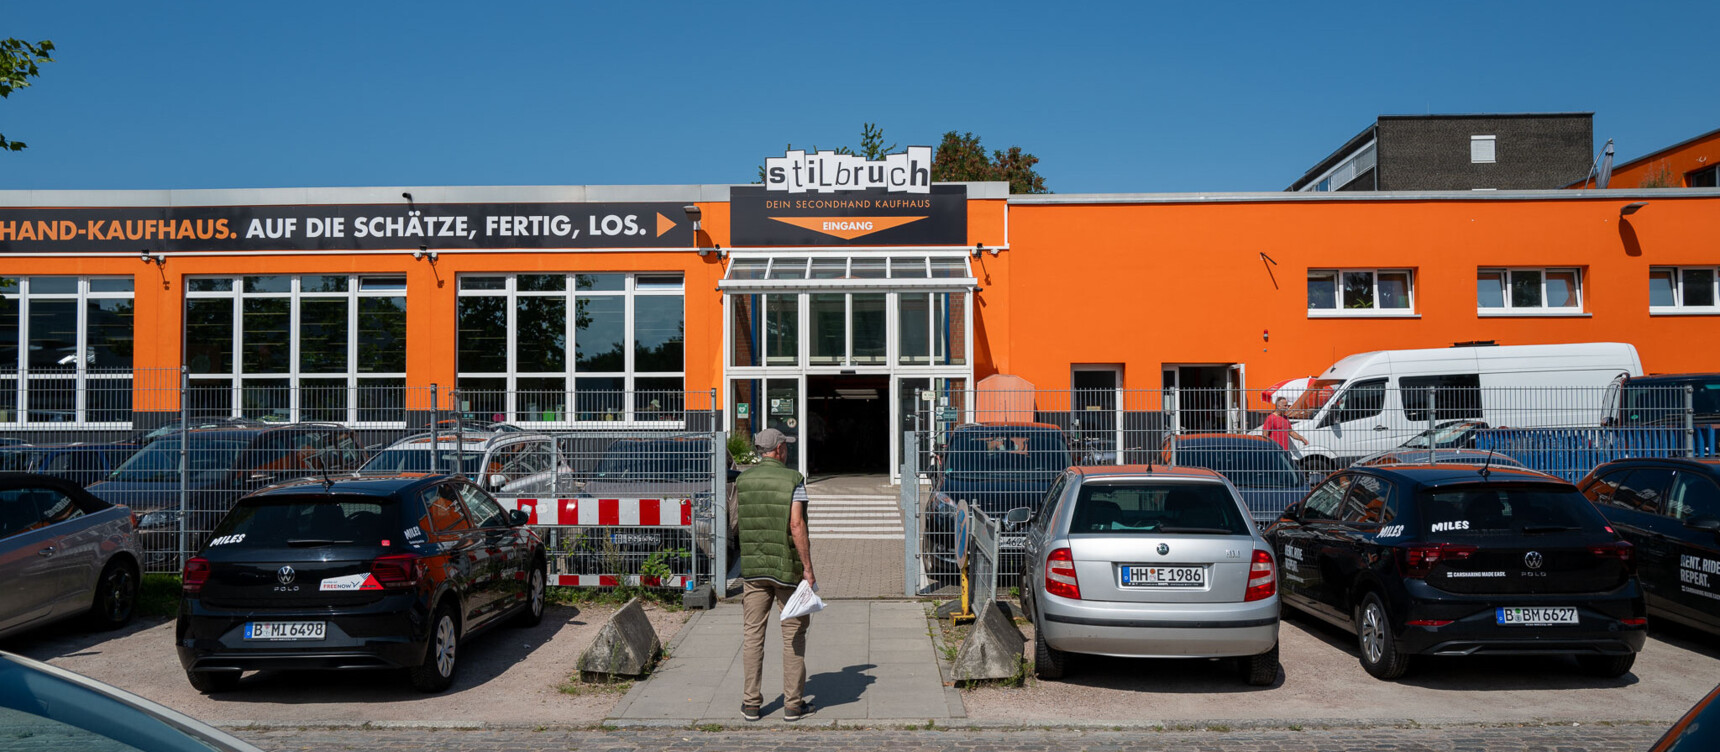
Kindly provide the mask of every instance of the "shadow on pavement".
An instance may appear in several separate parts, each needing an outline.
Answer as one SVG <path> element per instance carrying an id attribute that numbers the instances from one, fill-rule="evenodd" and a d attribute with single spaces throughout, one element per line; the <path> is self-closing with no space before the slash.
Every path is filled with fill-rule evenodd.
<path id="1" fill-rule="evenodd" d="M 858 664 L 848 666 L 837 672 L 823 672 L 809 677 L 806 686 L 806 694 L 814 698 L 820 708 L 830 708 L 858 702 L 867 688 L 877 680 L 864 672 L 878 668 L 873 664 Z"/>
<path id="2" fill-rule="evenodd" d="M 33 659 L 46 662 L 54 658 L 98 654 L 91 649 L 104 643 L 121 639 L 156 627 L 165 622 L 173 622 L 172 618 L 150 618 L 138 617 L 124 627 L 106 631 L 96 630 L 80 619 L 50 623 L 39 628 L 0 639 L 0 649 Z"/>
<path id="3" fill-rule="evenodd" d="M 1251 686 L 1247 684 L 1237 659 L 1128 659 L 1071 654 L 1067 657 L 1070 661 L 1063 679 L 1043 682 L 1048 685 L 1065 684 L 1104 689 L 1150 693 L 1182 694 L 1187 693 L 1228 694 L 1267 691 L 1282 685 L 1284 677 L 1282 670 L 1271 686 Z"/>

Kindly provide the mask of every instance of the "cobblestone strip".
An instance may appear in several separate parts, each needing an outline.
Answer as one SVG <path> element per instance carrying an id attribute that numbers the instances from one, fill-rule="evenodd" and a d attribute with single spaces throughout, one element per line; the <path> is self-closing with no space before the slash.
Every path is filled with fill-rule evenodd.
<path id="1" fill-rule="evenodd" d="M 1074 729 L 982 730 L 860 730 L 817 728 L 784 728 L 779 725 L 746 730 L 650 729 L 576 730 L 558 728 L 475 730 L 439 729 L 238 729 L 234 734 L 266 750 L 286 752 L 433 750 L 437 752 L 624 752 L 665 750 L 669 752 L 828 752 L 888 750 L 892 752 L 1170 752 L 1586 752 L 1635 752 L 1647 748 L 1665 729 L 1647 725 L 1609 726 L 1463 727 L 1275 730 L 1096 730 Z"/>

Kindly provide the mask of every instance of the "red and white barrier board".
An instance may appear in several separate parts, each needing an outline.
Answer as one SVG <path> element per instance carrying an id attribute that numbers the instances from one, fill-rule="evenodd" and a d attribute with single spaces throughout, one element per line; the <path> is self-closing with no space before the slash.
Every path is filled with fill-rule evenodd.
<path id="1" fill-rule="evenodd" d="M 498 502 L 506 509 L 526 511 L 530 517 L 529 525 L 590 526 L 655 526 L 688 527 L 692 525 L 692 501 L 687 499 L 518 498 L 497 498 Z"/>
<path id="2" fill-rule="evenodd" d="M 571 587 L 618 587 L 624 584 L 632 586 L 681 588 L 689 578 L 678 575 L 661 578 L 642 575 L 608 575 L 562 574 L 555 577 L 551 585 Z"/>

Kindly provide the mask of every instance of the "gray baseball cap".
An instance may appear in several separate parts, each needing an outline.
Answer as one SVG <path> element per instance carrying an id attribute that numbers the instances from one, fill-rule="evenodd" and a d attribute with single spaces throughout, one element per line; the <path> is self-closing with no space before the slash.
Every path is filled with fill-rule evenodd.
<path id="1" fill-rule="evenodd" d="M 767 428 L 755 434 L 754 441 L 755 448 L 761 451 L 768 452 L 785 443 L 794 443 L 797 438 L 785 434 L 775 428 Z"/>

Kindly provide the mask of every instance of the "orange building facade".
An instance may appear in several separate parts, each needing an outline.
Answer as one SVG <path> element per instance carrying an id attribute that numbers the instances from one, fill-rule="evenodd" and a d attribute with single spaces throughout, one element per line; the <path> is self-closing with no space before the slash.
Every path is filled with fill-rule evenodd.
<path id="1" fill-rule="evenodd" d="M 965 407 L 960 392 L 997 373 L 1019 377 L 1040 390 L 1227 387 L 1240 396 L 1286 378 L 1314 375 L 1349 353 L 1483 341 L 1511 344 L 1612 341 L 1634 343 L 1648 372 L 1720 371 L 1720 356 L 1705 344 L 1720 328 L 1714 273 L 1720 262 L 1720 190 L 1690 189 L 1417 194 L 1007 195 L 1003 183 L 776 191 L 769 185 L 176 191 L 0 192 L 0 432 L 55 428 L 116 429 L 157 425 L 185 411 L 335 420 L 381 429 L 421 425 L 433 408 L 549 430 L 628 426 L 749 431 L 772 425 L 801 435 L 801 462 L 823 471 L 887 471 L 901 461 L 901 430 Z M 178 379 L 193 387 L 181 404 Z"/>

